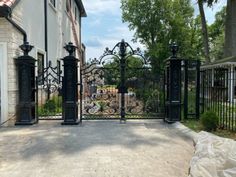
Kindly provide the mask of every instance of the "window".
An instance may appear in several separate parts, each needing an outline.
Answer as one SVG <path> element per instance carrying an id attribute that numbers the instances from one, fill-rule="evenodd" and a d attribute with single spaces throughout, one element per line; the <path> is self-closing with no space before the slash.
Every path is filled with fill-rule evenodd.
<path id="1" fill-rule="evenodd" d="M 43 85 L 43 79 L 44 75 L 43 77 L 44 65 L 44 55 L 40 53 L 37 53 L 38 65 L 38 83 L 39 85 Z"/>
<path id="2" fill-rule="evenodd" d="M 75 17 L 75 21 L 77 21 L 77 8 L 75 7 L 74 13 Z"/>
<path id="3" fill-rule="evenodd" d="M 50 2 L 53 6 L 55 9 L 56 5 L 56 0 L 50 0 Z"/>
<path id="4" fill-rule="evenodd" d="M 71 7 L 71 0 L 66 0 L 66 7 L 67 13 L 70 9 Z"/>
<path id="5" fill-rule="evenodd" d="M 227 77 L 228 73 L 228 69 L 226 68 L 215 68 L 213 71 L 215 72 L 211 74 L 211 78 L 213 75 L 214 83 L 214 87 L 223 88 L 227 87 L 227 83 L 228 77 L 227 79 L 228 75 Z"/>

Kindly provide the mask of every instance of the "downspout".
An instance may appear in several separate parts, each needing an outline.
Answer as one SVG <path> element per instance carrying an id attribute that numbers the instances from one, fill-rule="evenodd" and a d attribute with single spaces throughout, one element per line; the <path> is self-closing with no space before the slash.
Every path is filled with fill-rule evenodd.
<path id="1" fill-rule="evenodd" d="M 15 22 L 14 22 L 12 18 L 9 18 L 9 16 L 4 17 L 17 29 L 21 34 L 22 32 L 23 38 L 23 44 L 26 44 L 27 42 L 27 35 L 24 29 L 21 27 Z"/>
<path id="2" fill-rule="evenodd" d="M 47 0 L 44 0 L 44 22 L 45 24 L 44 25 L 45 29 L 44 27 L 45 37 L 44 35 L 45 39 L 45 45 L 46 59 L 46 66 L 48 66 L 48 60 L 49 62 L 48 57 L 48 22 L 47 18 L 48 20 L 47 15 L 47 10 L 48 12 L 47 7 Z"/>
<path id="3" fill-rule="evenodd" d="M 27 35 L 24 29 L 17 24 L 11 17 L 12 10 L 11 7 L 10 7 L 6 5 L 2 6 L 0 8 L 0 17 L 5 17 L 7 21 L 11 23 L 21 34 L 22 32 L 23 38 L 23 44 L 26 44 L 27 42 Z"/>

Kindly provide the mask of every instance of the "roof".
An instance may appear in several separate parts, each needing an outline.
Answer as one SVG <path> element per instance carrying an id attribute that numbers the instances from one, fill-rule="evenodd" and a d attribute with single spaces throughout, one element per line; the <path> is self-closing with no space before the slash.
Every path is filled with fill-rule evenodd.
<path id="1" fill-rule="evenodd" d="M 10 7 L 17 1 L 15 0 L 0 0 L 0 6 L 6 6 Z"/>
<path id="2" fill-rule="evenodd" d="M 232 57 L 225 58 L 220 60 L 217 60 L 209 64 L 202 65 L 201 68 L 207 68 L 222 67 L 226 67 L 230 65 L 235 65 L 236 67 L 236 56 L 232 56 Z"/>

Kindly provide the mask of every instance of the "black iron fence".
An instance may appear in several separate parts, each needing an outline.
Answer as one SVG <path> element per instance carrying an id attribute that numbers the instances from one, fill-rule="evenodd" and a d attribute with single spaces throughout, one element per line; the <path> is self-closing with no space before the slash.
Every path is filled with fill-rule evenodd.
<path id="1" fill-rule="evenodd" d="M 236 69 L 235 65 L 226 64 L 224 65 L 220 65 L 212 67 L 202 66 L 200 74 L 201 78 L 200 91 L 201 113 L 202 113 L 208 110 L 214 111 L 218 115 L 220 119 L 219 124 L 220 124 L 220 128 L 235 131 L 236 129 L 236 95 L 235 88 L 236 84 L 235 69 Z"/>
<path id="2" fill-rule="evenodd" d="M 160 74 L 153 74 L 149 59 L 144 57 L 139 48 L 135 50 L 127 43 L 122 39 L 111 51 L 107 48 L 98 61 L 94 61 L 90 65 L 86 64 L 78 69 L 78 64 L 79 60 L 75 58 L 74 53 L 77 48 L 70 43 L 64 47 L 70 54 L 63 58 L 63 67 L 61 72 L 60 63 L 59 61 L 56 67 L 52 67 L 51 63 L 41 71 L 42 73 L 35 77 L 35 64 L 36 60 L 28 55 L 33 46 L 26 43 L 20 47 L 24 50 L 24 55 L 16 59 L 18 71 L 19 89 L 19 99 L 16 125 L 31 125 L 38 122 L 41 119 L 52 120 L 59 119 L 63 120 L 63 125 L 74 125 L 82 122 L 82 119 L 105 118 L 119 118 L 121 122 L 127 119 L 142 118 L 152 118 L 157 119 L 161 118 L 170 123 L 180 121 L 183 116 L 187 118 L 191 117 L 195 118 L 199 118 L 200 104 L 199 93 L 200 95 L 200 62 L 196 61 L 184 60 L 177 57 L 178 47 L 174 42 L 171 46 L 172 56 L 166 60 L 166 64 L 165 71 L 159 71 Z M 209 107 L 213 109 L 220 105 L 229 104 L 226 98 L 221 98 L 219 103 L 219 96 L 213 88 L 209 89 L 209 85 L 213 83 L 219 88 L 224 82 L 209 80 L 209 84 L 205 78 L 210 78 L 207 70 L 202 72 L 203 85 L 202 87 L 202 112 Z M 231 87 L 233 82 L 228 80 L 228 77 L 234 77 L 228 71 L 222 69 L 214 71 L 216 77 L 228 82 L 225 86 Z M 234 113 L 230 105 L 226 112 L 227 121 L 230 114 Z M 224 91 L 224 97 L 228 96 L 230 92 Z M 217 99 L 213 99 L 212 95 L 217 96 Z M 229 74 L 222 75 L 223 71 Z M 78 75 L 80 78 L 80 83 L 78 83 Z M 113 58 L 105 58 L 109 56 Z M 223 92 L 223 87 L 220 91 Z M 211 100 L 218 100 L 218 102 Z M 226 124 L 228 127 L 228 120 Z"/>
<path id="3" fill-rule="evenodd" d="M 182 96 L 183 110 L 182 108 L 183 116 L 181 116 L 185 119 L 199 119 L 200 115 L 200 109 L 201 103 L 199 98 L 200 94 L 200 60 L 183 60 L 182 63 L 182 73 L 181 71 L 182 80 L 181 84 L 182 88 Z"/>

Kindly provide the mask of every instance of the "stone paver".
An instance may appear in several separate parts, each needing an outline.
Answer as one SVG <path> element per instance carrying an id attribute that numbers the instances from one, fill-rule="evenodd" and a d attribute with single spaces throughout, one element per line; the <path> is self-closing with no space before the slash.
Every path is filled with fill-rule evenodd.
<path id="1" fill-rule="evenodd" d="M 165 124 L 161 121 L 155 120 L 143 120 L 139 121 L 129 121 L 125 124 L 120 124 L 119 121 L 85 121 L 82 126 L 61 126 L 59 122 L 42 122 L 38 125 L 31 127 L 22 127 L 0 128 L 0 176 L 3 177 L 187 177 L 190 160 L 194 150 L 192 140 L 179 130 L 175 128 L 171 125 Z"/>

